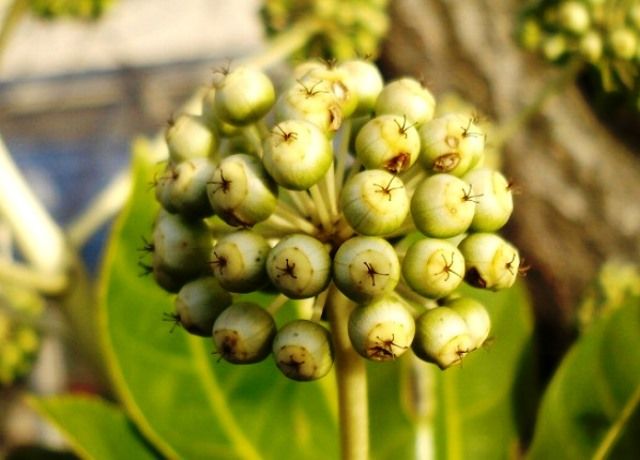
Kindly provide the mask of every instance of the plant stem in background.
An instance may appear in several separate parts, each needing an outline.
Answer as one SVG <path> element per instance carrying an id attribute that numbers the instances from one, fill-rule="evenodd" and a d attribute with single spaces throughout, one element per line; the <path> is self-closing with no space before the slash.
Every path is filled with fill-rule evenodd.
<path id="1" fill-rule="evenodd" d="M 355 308 L 355 304 L 342 295 L 335 286 L 330 285 L 326 307 L 328 312 L 328 317 L 334 340 L 335 352 L 335 368 L 337 380 L 342 460 L 368 460 L 369 436 L 367 382 L 365 361 L 355 352 L 349 339 L 347 327 L 350 313 Z"/>
<path id="2" fill-rule="evenodd" d="M 239 60 L 239 65 L 245 65 L 263 69 L 269 68 L 275 64 L 283 61 L 305 45 L 310 38 L 317 32 L 322 29 L 322 22 L 315 18 L 308 19 L 299 21 L 284 32 L 279 34 L 269 42 L 267 48 L 257 54 L 244 59 Z"/>
<path id="3" fill-rule="evenodd" d="M 58 276 L 65 274 L 68 267 L 68 248 L 62 231 L 37 198 L 15 165 L 1 137 L 0 139 L 0 212 L 14 232 L 15 239 L 25 259 L 38 271 L 47 275 Z"/>
<path id="4" fill-rule="evenodd" d="M 2 66 L 2 57 L 6 48 L 10 38 L 17 26 L 19 24 L 28 8 L 28 0 L 14 0 L 11 5 L 7 7 L 5 15 L 0 26 L 0 69 Z"/>
<path id="5" fill-rule="evenodd" d="M 535 96 L 533 100 L 518 113 L 509 118 L 509 120 L 501 125 L 492 143 L 496 151 L 500 151 L 508 141 L 528 123 L 537 114 L 541 111 L 545 103 L 565 88 L 570 82 L 574 81 L 577 75 L 584 67 L 584 63 L 578 59 L 566 65 L 556 77 L 549 80 L 539 91 Z"/>
<path id="6" fill-rule="evenodd" d="M 623 408 L 615 422 L 611 426 L 602 440 L 592 458 L 595 460 L 603 460 L 610 457 L 612 451 L 624 430 L 627 426 L 632 416 L 640 406 L 640 384 L 632 394 Z"/>

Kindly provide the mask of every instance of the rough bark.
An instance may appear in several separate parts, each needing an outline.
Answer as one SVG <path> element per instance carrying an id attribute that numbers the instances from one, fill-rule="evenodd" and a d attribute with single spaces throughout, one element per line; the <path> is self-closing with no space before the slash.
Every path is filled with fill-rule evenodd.
<path id="1" fill-rule="evenodd" d="M 556 359 L 571 338 L 575 308 L 584 289 L 593 278 L 602 262 L 612 258 L 640 261 L 640 158 L 597 119 L 583 93 L 571 80 L 560 93 L 550 99 L 528 125 L 516 132 L 507 143 L 503 152 L 505 173 L 514 179 L 523 192 L 516 197 L 516 211 L 506 232 L 508 237 L 515 242 L 532 268 L 527 277 L 534 300 L 539 328 L 551 345 L 542 349 L 548 356 Z M 393 25 L 383 53 L 384 69 L 390 75 L 407 74 L 422 78 L 436 94 L 455 90 L 499 123 L 506 123 L 527 106 L 550 79 L 556 78 L 559 70 L 520 49 L 514 39 L 515 20 L 522 2 L 515 0 L 398 0 L 391 3 Z"/>

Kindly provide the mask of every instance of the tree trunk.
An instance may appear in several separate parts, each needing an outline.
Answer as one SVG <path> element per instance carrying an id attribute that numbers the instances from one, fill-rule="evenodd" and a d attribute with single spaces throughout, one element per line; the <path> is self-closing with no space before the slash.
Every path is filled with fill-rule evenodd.
<path id="1" fill-rule="evenodd" d="M 503 152 L 504 170 L 523 192 L 516 197 L 514 215 L 504 234 L 519 247 L 531 269 L 527 276 L 533 297 L 540 335 L 542 355 L 552 366 L 572 338 L 574 327 L 574 312 L 584 290 L 605 260 L 615 259 L 639 261 L 640 251 L 640 159 L 598 120 L 578 86 L 570 79 L 559 92 L 547 102 L 528 124 L 517 131 L 507 142 Z M 532 102 L 544 86 L 562 71 L 518 48 L 515 38 L 516 19 L 523 2 L 516 0 L 398 0 L 390 3 L 393 24 L 381 60 L 388 77 L 404 74 L 421 78 L 436 95 L 455 90 L 499 124 L 507 123 Z"/>

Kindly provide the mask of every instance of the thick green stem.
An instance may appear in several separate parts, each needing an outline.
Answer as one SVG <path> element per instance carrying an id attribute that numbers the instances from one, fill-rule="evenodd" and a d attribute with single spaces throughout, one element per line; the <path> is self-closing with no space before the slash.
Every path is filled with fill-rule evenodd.
<path id="1" fill-rule="evenodd" d="M 554 78 L 548 81 L 539 91 L 535 96 L 533 100 L 518 113 L 509 118 L 509 120 L 500 126 L 496 138 L 492 139 L 492 144 L 496 151 L 500 151 L 509 140 L 518 132 L 536 115 L 540 112 L 545 104 L 554 96 L 560 93 L 566 86 L 570 82 L 574 81 L 577 75 L 584 66 L 584 62 L 577 60 L 568 65 Z"/>
<path id="2" fill-rule="evenodd" d="M 335 364 L 338 392 L 342 460 L 368 460 L 369 446 L 368 399 L 365 361 L 354 351 L 349 338 L 347 326 L 350 313 L 356 305 L 344 296 L 332 285 L 329 289 L 326 307 L 334 341 L 336 359 Z"/>

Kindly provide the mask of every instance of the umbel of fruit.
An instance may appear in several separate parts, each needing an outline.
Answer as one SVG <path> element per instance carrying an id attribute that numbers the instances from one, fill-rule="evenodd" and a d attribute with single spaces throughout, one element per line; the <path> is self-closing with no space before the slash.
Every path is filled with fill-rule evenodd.
<path id="1" fill-rule="evenodd" d="M 162 288 L 177 295 L 174 312 L 166 312 L 188 332 L 212 338 L 218 359 L 233 364 L 250 364 L 272 357 L 277 368 L 288 378 L 303 382 L 326 376 L 334 360 L 333 327 L 345 328 L 354 350 L 365 359 L 383 363 L 412 354 L 443 369 L 461 362 L 464 356 L 482 346 L 490 331 L 490 308 L 456 292 L 464 281 L 477 288 L 496 290 L 511 287 L 518 273 L 520 257 L 516 248 L 495 233 L 507 222 L 513 208 L 511 187 L 501 174 L 483 165 L 485 134 L 475 118 L 455 112 L 435 116 L 436 100 L 429 90 L 410 76 L 384 84 L 376 65 L 362 59 L 339 63 L 303 62 L 277 88 L 261 70 L 239 67 L 216 74 L 216 82 L 203 98 L 201 112 L 179 116 L 167 130 L 170 159 L 156 182 L 156 197 L 160 207 L 149 249 L 152 253 L 149 270 Z M 324 306 L 339 294 L 354 307 L 346 324 L 325 324 Z M 280 308 L 291 310 L 281 318 Z"/>

